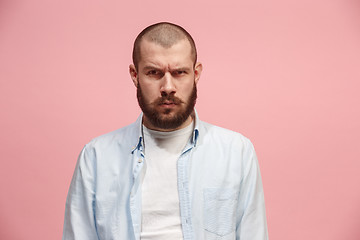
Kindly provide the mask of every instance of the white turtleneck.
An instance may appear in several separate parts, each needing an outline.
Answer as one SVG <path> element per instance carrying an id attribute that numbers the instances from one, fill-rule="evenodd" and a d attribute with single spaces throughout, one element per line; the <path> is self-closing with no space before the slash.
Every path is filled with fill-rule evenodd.
<path id="1" fill-rule="evenodd" d="M 146 172 L 143 180 L 142 189 L 142 221 L 141 240 L 162 240 L 175 239 L 173 240 L 183 239 L 180 214 L 177 180 L 177 161 L 192 134 L 194 126 L 194 121 L 190 125 L 182 129 L 169 132 L 163 132 L 151 130 L 143 126 L 144 146 L 146 168 Z"/>

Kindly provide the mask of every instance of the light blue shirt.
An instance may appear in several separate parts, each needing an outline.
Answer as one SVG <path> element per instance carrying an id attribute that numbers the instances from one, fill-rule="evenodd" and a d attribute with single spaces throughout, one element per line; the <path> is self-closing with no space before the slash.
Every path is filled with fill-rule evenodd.
<path id="1" fill-rule="evenodd" d="M 195 113 L 195 127 L 192 136 L 184 149 L 177 162 L 177 173 L 181 220 L 184 240 L 228 240 L 232 239 L 245 240 L 268 240 L 264 200 L 262 183 L 257 159 L 252 143 L 241 134 L 200 121 Z M 146 162 L 143 150 L 142 125 L 142 114 L 136 122 L 130 125 L 94 139 L 84 147 L 79 157 L 71 183 L 67 198 L 63 234 L 63 240 L 139 240 L 141 229 L 141 185 L 143 177 L 146 172 Z"/>

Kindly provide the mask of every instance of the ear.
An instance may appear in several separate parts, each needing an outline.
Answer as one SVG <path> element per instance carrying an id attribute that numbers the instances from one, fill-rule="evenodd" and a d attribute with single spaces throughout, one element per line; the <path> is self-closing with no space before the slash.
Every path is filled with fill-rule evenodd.
<path id="1" fill-rule="evenodd" d="M 194 71 L 195 77 L 195 84 L 197 84 L 199 80 L 201 75 L 202 69 L 203 68 L 201 63 L 199 62 L 198 61 L 195 65 Z"/>
<path id="2" fill-rule="evenodd" d="M 138 75 L 135 67 L 132 63 L 130 66 L 129 64 L 129 72 L 132 80 L 136 88 L 138 85 L 138 77 L 137 79 Z"/>

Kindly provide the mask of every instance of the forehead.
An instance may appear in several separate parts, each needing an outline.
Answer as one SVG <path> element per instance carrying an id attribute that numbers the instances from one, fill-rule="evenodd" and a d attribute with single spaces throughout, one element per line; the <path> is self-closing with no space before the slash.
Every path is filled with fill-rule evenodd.
<path id="1" fill-rule="evenodd" d="M 191 46 L 187 39 L 181 40 L 169 47 L 165 47 L 159 44 L 143 39 L 140 44 L 140 57 L 139 66 L 150 65 L 162 66 L 164 65 L 168 66 L 191 65 L 193 64 L 192 52 L 191 51 Z"/>

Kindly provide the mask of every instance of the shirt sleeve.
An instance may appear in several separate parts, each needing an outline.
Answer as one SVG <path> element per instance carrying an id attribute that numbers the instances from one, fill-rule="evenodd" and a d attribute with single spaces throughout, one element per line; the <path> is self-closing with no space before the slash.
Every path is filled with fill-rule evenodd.
<path id="1" fill-rule="evenodd" d="M 95 212 L 94 207 L 96 171 L 95 170 L 95 155 L 93 150 L 90 150 L 85 146 L 79 156 L 75 170 L 71 182 L 66 202 L 63 235 L 62 240 L 97 240 L 99 239 L 97 234 L 95 220 Z"/>
<path id="2" fill-rule="evenodd" d="M 253 146 L 250 141 L 249 141 L 244 154 L 244 170 L 238 202 L 238 217 L 236 233 L 236 240 L 268 240 L 268 236 L 266 216 L 263 189 L 259 166 L 256 154 Z"/>

